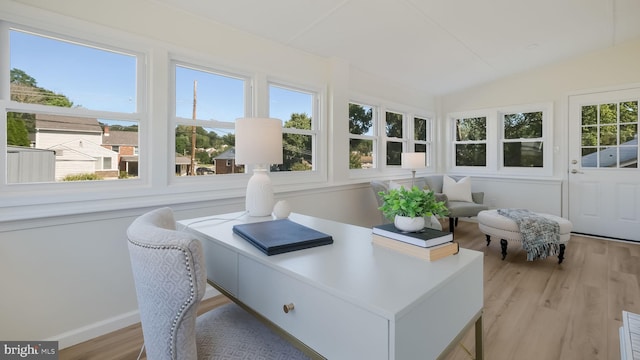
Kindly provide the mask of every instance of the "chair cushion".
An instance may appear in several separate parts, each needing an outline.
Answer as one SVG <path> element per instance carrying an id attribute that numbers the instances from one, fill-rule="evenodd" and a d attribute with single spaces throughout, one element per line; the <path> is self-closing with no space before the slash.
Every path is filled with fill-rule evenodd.
<path id="1" fill-rule="evenodd" d="M 450 217 L 473 217 L 477 215 L 481 211 L 489 209 L 484 205 L 471 202 L 459 201 L 448 201 L 448 208 L 450 212 Z"/>
<path id="2" fill-rule="evenodd" d="M 471 181 L 470 177 L 465 177 L 457 182 L 446 174 L 443 178 L 443 188 L 442 192 L 448 197 L 449 201 L 462 201 L 473 202 L 471 191 Z"/>
<path id="3" fill-rule="evenodd" d="M 218 307 L 199 316 L 196 323 L 198 359 L 309 359 L 303 352 L 295 347 L 250 314 L 235 304 L 230 303 Z"/>

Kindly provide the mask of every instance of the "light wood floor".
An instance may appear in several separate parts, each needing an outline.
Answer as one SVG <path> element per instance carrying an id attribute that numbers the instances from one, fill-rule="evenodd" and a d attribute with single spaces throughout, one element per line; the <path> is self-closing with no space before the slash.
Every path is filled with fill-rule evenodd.
<path id="1" fill-rule="evenodd" d="M 625 310 L 640 313 L 640 245 L 576 236 L 572 236 L 563 263 L 558 266 L 556 258 L 527 262 L 525 253 L 514 244 L 504 261 L 501 260 L 499 239 L 494 239 L 488 247 L 476 224 L 462 221 L 456 229 L 455 238 L 462 247 L 484 252 L 484 313 L 483 317 L 485 360 L 556 360 L 620 359 L 618 329 L 621 324 L 621 311 Z M 135 325 L 60 351 L 60 360 L 71 359 L 95 360 L 102 359 L 136 359 L 142 343 L 142 335 L 139 325 Z M 469 331 L 461 343 L 444 360 L 469 360 L 475 350 L 473 329 Z M 204 302 L 203 311 L 227 302 L 225 297 L 217 297 Z"/>

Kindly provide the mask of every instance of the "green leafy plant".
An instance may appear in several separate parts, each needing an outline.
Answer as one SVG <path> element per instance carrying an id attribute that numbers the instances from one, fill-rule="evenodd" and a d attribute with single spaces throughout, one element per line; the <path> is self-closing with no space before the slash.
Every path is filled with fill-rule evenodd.
<path id="1" fill-rule="evenodd" d="M 440 216 L 445 216 L 449 213 L 444 201 L 437 201 L 433 191 L 423 190 L 414 185 L 409 191 L 403 187 L 379 192 L 379 194 L 383 201 L 383 205 L 379 208 L 383 213 L 386 218 L 393 221 L 396 215 L 410 217 L 429 217 L 433 215 Z"/>

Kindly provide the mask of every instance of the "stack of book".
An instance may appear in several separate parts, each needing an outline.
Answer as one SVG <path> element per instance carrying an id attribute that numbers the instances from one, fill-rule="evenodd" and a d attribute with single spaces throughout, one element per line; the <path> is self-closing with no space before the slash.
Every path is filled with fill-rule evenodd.
<path id="1" fill-rule="evenodd" d="M 392 224 L 386 224 L 373 227 L 372 242 L 377 245 L 391 249 L 402 253 L 420 258 L 425 260 L 434 261 L 444 257 L 458 253 L 459 249 L 458 244 L 453 242 L 453 234 L 432 229 L 426 228 L 419 232 L 403 232 L 399 230 Z"/>

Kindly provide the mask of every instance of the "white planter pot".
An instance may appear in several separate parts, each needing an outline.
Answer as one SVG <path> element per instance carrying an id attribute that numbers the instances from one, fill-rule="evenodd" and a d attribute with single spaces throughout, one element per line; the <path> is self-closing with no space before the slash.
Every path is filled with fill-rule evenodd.
<path id="1" fill-rule="evenodd" d="M 402 231 L 409 232 L 415 232 L 423 229 L 425 225 L 424 217 L 417 217 L 411 218 L 413 217 L 400 216 L 396 215 L 394 219 L 394 224 L 396 228 Z"/>

